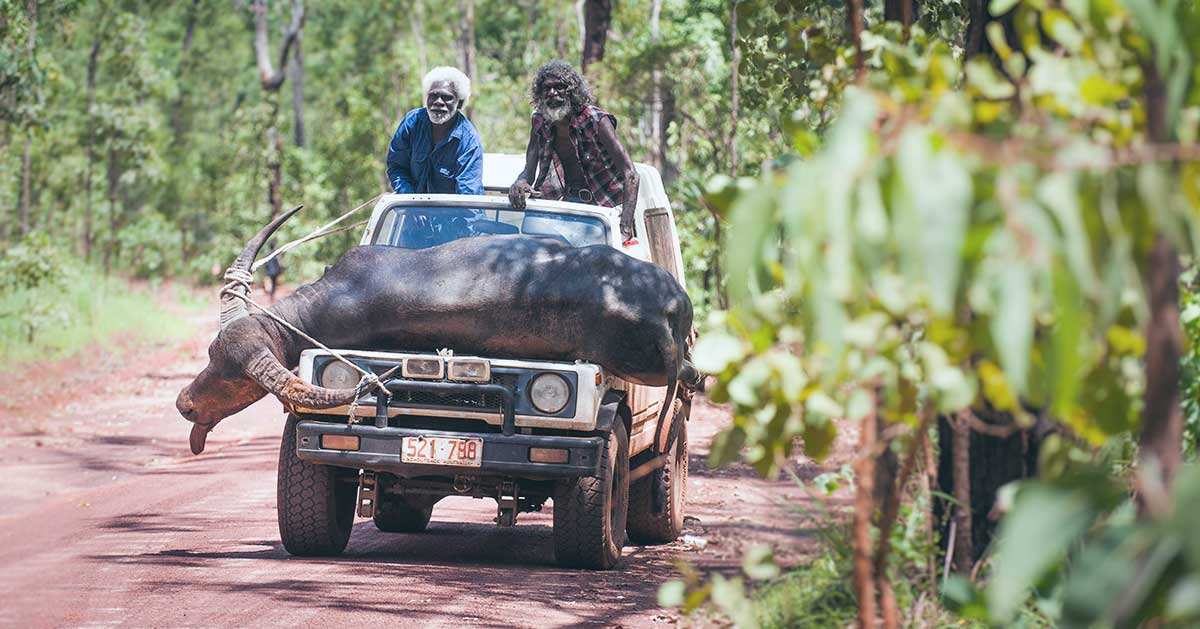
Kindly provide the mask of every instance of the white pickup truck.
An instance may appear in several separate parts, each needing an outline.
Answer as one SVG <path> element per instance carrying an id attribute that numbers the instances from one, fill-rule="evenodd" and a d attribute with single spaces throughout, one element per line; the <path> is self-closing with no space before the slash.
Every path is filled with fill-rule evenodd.
<path id="1" fill-rule="evenodd" d="M 649 387 L 620 381 L 592 363 L 501 359 L 453 354 L 333 349 L 378 376 L 393 371 L 384 384 L 392 394 L 363 397 L 354 408 L 296 409 L 285 431 L 278 476 L 279 529 L 286 550 L 297 555 L 336 554 L 345 549 L 355 512 L 386 532 L 420 533 L 427 527 L 435 503 L 450 495 L 490 498 L 498 502 L 497 524 L 511 527 L 520 513 L 540 510 L 548 499 L 553 501 L 553 534 L 556 559 L 563 565 L 605 570 L 617 564 L 627 537 L 641 544 L 673 541 L 682 529 L 688 467 L 686 423 L 691 404 L 685 391 L 668 401 L 666 387 Z M 486 196 L 442 195 L 384 195 L 375 206 L 361 243 L 420 249 L 462 238 L 505 233 L 555 238 L 572 246 L 609 245 L 633 257 L 660 265 L 683 284 L 681 256 L 672 211 L 657 170 L 640 163 L 635 241 L 623 242 L 618 228 L 620 209 L 530 198 L 524 211 L 511 208 L 505 192 L 523 166 L 523 156 L 488 154 L 483 161 Z M 302 353 L 298 374 L 307 382 L 331 388 L 353 387 L 360 375 L 321 349 Z M 657 426 L 662 405 L 671 405 L 661 430 Z"/>

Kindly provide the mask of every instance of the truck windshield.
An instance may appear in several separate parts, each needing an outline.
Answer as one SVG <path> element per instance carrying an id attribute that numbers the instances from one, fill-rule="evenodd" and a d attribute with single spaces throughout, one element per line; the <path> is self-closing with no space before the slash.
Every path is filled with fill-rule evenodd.
<path id="1" fill-rule="evenodd" d="M 382 244 L 411 249 L 423 249 L 463 238 L 492 235 L 511 235 L 520 234 L 553 238 L 573 247 L 608 243 L 607 226 L 601 218 L 528 209 L 524 210 L 462 207 L 429 207 L 397 206 L 387 210 L 372 240 L 373 244 Z"/>

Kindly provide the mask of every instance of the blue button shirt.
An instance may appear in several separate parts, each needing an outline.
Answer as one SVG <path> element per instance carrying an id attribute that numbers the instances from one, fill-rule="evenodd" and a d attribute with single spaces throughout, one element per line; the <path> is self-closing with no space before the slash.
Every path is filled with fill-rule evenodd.
<path id="1" fill-rule="evenodd" d="M 432 125 L 425 108 L 418 108 L 407 113 L 391 140 L 386 160 L 388 177 L 394 191 L 398 193 L 434 193 L 480 195 L 484 194 L 482 182 L 482 164 L 483 148 L 477 130 L 461 112 L 456 113 L 453 129 L 447 137 L 434 146 L 432 139 Z"/>

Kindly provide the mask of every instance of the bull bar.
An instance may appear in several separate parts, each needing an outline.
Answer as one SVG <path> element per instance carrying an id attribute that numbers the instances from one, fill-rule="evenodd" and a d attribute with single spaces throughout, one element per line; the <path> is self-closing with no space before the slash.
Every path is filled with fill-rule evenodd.
<path id="1" fill-rule="evenodd" d="M 297 423 L 297 457 L 310 463 L 393 473 L 403 477 L 458 474 L 566 478 L 599 474 L 601 454 L 605 439 L 599 436 L 568 436 L 516 434 L 514 392 L 498 384 L 453 383 L 436 381 L 389 380 L 380 384 L 391 393 L 410 391 L 438 393 L 481 393 L 498 395 L 502 401 L 502 433 L 450 431 L 388 426 L 388 396 L 376 395 L 374 425 L 335 423 L 311 420 Z M 401 440 L 405 437 L 473 438 L 482 440 L 482 461 L 480 467 L 404 463 L 401 458 Z M 569 450 L 567 463 L 540 463 L 530 461 L 529 448 L 552 448 Z M 359 450 L 353 451 L 320 448 L 322 435 L 343 435 L 359 437 Z"/>

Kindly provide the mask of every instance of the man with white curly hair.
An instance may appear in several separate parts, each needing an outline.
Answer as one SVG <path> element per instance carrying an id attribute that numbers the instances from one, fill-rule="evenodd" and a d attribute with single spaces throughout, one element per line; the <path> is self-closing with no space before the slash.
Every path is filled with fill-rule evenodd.
<path id="1" fill-rule="evenodd" d="M 421 80 L 426 106 L 408 111 L 389 144 L 386 163 L 389 182 L 396 193 L 483 194 L 482 175 L 483 146 L 477 130 L 461 111 L 470 96 L 471 80 L 457 68 L 442 66 L 431 69 Z"/>

